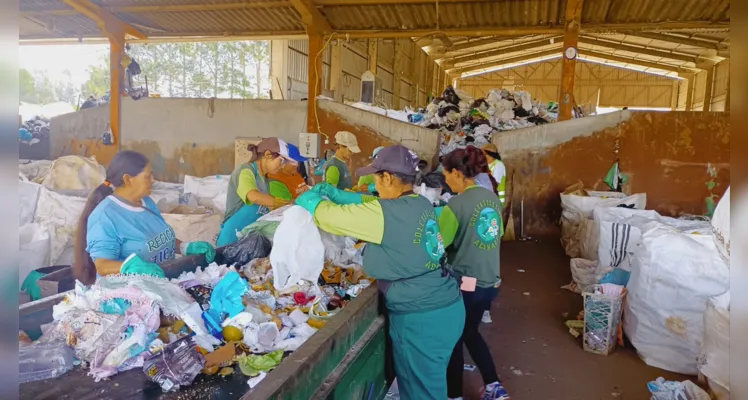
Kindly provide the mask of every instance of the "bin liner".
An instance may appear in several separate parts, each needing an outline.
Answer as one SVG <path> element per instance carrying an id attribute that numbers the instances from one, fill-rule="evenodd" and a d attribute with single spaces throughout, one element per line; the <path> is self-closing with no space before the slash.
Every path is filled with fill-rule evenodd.
<path id="1" fill-rule="evenodd" d="M 232 265 L 242 266 L 257 258 L 264 258 L 269 256 L 272 248 L 272 242 L 260 232 L 252 232 L 236 243 L 225 247 L 223 253 L 225 263 Z"/>

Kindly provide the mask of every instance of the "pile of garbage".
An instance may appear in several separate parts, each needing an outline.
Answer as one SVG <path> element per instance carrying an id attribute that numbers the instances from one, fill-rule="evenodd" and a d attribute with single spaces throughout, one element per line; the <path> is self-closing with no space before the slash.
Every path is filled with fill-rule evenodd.
<path id="1" fill-rule="evenodd" d="M 41 141 L 40 139 L 49 138 L 50 132 L 50 121 L 48 118 L 40 116 L 36 116 L 26 121 L 19 128 L 19 141 L 27 144 L 32 145 Z"/>
<path id="2" fill-rule="evenodd" d="M 506 89 L 491 89 L 487 97 L 475 99 L 466 93 L 448 85 L 440 97 L 436 98 L 424 109 L 408 116 L 410 121 L 426 128 L 443 131 L 443 142 L 441 146 L 441 155 L 470 144 L 480 146 L 488 144 L 492 133 L 528 127 L 557 121 L 557 106 L 553 103 L 548 106 L 533 100 L 527 91 L 510 91 Z"/>
<path id="3" fill-rule="evenodd" d="M 33 343 L 23 332 L 19 332 L 21 382 L 57 377 L 72 369 L 78 363 L 97 381 L 127 370 L 140 369 L 166 393 L 190 385 L 199 374 L 227 376 L 239 372 L 246 376 L 251 387 L 258 383 L 287 356 L 303 344 L 372 282 L 359 265 L 351 262 L 361 256 L 354 239 L 328 235 L 323 239 L 307 229 L 293 238 L 286 233 L 289 226 L 297 226 L 296 215 L 307 211 L 295 205 L 275 213 L 271 218 L 280 219 L 275 234 L 251 233 L 235 244 L 225 248 L 222 255 L 223 266 L 214 263 L 170 280 L 146 275 L 116 275 L 102 277 L 89 288 L 80 284 L 53 309 L 53 322 L 42 326 L 43 335 Z M 304 265 L 292 257 L 298 250 L 290 246 L 302 246 Z"/>

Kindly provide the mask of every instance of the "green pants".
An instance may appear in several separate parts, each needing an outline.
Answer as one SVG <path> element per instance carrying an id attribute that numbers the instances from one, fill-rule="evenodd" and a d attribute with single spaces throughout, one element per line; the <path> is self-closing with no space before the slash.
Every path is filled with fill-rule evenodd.
<path id="1" fill-rule="evenodd" d="M 390 333 L 393 349 L 395 369 L 401 400 L 416 400 L 447 399 L 446 369 L 453 349 L 462 334 L 465 320 L 465 310 L 463 301 L 458 301 L 447 307 L 426 312 L 401 314 L 390 314 Z"/>

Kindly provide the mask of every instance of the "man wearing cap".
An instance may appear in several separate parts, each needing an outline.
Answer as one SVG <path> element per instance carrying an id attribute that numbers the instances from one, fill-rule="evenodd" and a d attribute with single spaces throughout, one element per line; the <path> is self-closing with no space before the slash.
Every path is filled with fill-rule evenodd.
<path id="1" fill-rule="evenodd" d="M 270 210 L 288 204 L 288 201 L 270 195 L 268 174 L 277 174 L 285 164 L 298 164 L 290 155 L 288 144 L 279 138 L 266 138 L 256 145 L 248 145 L 248 151 L 253 154 L 250 161 L 237 167 L 231 175 L 227 194 L 226 211 L 217 242 L 218 247 L 234 243 L 238 240 L 236 233 L 252 223 Z"/>
<path id="2" fill-rule="evenodd" d="M 354 192 L 340 190 L 324 182 L 298 197 L 296 203 L 310 212 L 319 228 L 335 235 L 350 236 L 367 243 L 363 254 L 363 267 L 367 275 L 376 279 L 378 287 L 384 296 L 389 318 L 394 360 L 400 394 L 403 399 L 447 399 L 446 372 L 451 353 L 463 331 L 465 311 L 457 281 L 450 274 L 443 263 L 445 251 L 435 211 L 429 200 L 412 192 L 416 180 L 419 158 L 411 151 L 400 145 L 383 148 L 370 165 L 357 171 L 360 176 L 373 175 L 379 198 Z"/>
<path id="3" fill-rule="evenodd" d="M 506 185 L 506 168 L 504 163 L 502 162 L 496 145 L 490 143 L 485 145 L 482 149 L 487 158 L 491 174 L 495 179 L 497 183 L 497 190 L 500 201 L 503 207 L 505 203 Z"/>
<path id="4" fill-rule="evenodd" d="M 371 175 L 360 176 L 358 181 L 358 185 L 353 188 L 353 191 L 357 192 L 368 193 L 373 193 L 374 185 L 374 177 L 370 174 Z M 381 146 L 376 148 L 375 148 L 370 159 L 374 160 L 379 152 L 385 147 Z"/>
<path id="5" fill-rule="evenodd" d="M 274 197 L 289 201 L 297 198 L 302 193 L 309 189 L 309 187 L 299 170 L 303 168 L 307 159 L 301 155 L 298 147 L 292 144 L 288 144 L 289 152 L 290 157 L 299 164 L 285 163 L 279 172 L 274 174 L 268 174 L 268 177 L 271 179 L 269 185 L 269 193 Z"/>
<path id="6" fill-rule="evenodd" d="M 339 131 L 335 136 L 335 140 L 337 147 L 335 154 L 324 166 L 324 181 L 339 189 L 348 190 L 353 187 L 351 174 L 347 164 L 350 160 L 352 154 L 356 154 L 361 152 L 355 136 L 351 132 L 345 131 Z"/>

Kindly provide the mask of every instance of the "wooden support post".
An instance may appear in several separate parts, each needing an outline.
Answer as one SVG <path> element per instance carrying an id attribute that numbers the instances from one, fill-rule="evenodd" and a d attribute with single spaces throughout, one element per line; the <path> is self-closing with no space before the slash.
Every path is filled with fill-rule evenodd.
<path id="1" fill-rule="evenodd" d="M 378 39 L 373 38 L 368 40 L 368 70 L 372 72 L 376 77 L 377 73 L 378 43 Z"/>
<path id="2" fill-rule="evenodd" d="M 703 69 L 706 75 L 706 79 L 704 91 L 702 111 L 706 112 L 711 111 L 711 105 L 713 94 L 713 86 L 715 67 L 715 63 L 711 62 L 698 63 L 696 67 Z"/>
<path id="3" fill-rule="evenodd" d="M 121 63 L 121 58 L 124 51 L 124 32 L 120 35 L 113 34 L 109 36 L 110 50 L 110 54 L 109 58 L 110 64 L 110 127 L 112 134 L 112 140 L 115 146 L 119 146 L 121 129 L 121 100 L 123 92 L 123 87 L 124 69 Z"/>
<path id="4" fill-rule="evenodd" d="M 320 133 L 318 127 L 318 121 L 316 116 L 317 96 L 321 94 L 323 89 L 322 80 L 323 73 L 322 66 L 323 57 L 321 53 L 324 45 L 322 36 L 318 34 L 309 34 L 308 75 L 308 96 L 307 119 L 307 132 L 312 133 Z"/>
<path id="5" fill-rule="evenodd" d="M 726 94 L 724 110 L 726 112 L 730 112 L 730 79 L 728 74 L 728 76 L 727 89 Z"/>
<path id="6" fill-rule="evenodd" d="M 672 111 L 676 111 L 677 110 L 679 95 L 679 91 L 680 83 L 678 80 L 674 80 L 672 84 L 671 103 L 671 107 L 670 107 Z M 599 96 L 599 91 L 598 93 L 598 98 Z"/>
<path id="7" fill-rule="evenodd" d="M 400 99 L 402 82 L 401 80 L 403 71 L 403 46 L 402 39 L 395 39 L 394 44 L 393 78 L 393 97 L 392 108 L 399 111 L 401 108 L 401 97 Z"/>
<path id="8" fill-rule="evenodd" d="M 583 0 L 567 0 L 565 18 L 565 23 L 562 65 L 562 78 L 559 102 L 559 113 L 558 120 L 562 121 L 571 119 L 574 105 L 574 84 L 576 60 L 578 53 L 578 46 L 579 34 L 581 26 L 581 17 Z"/>

